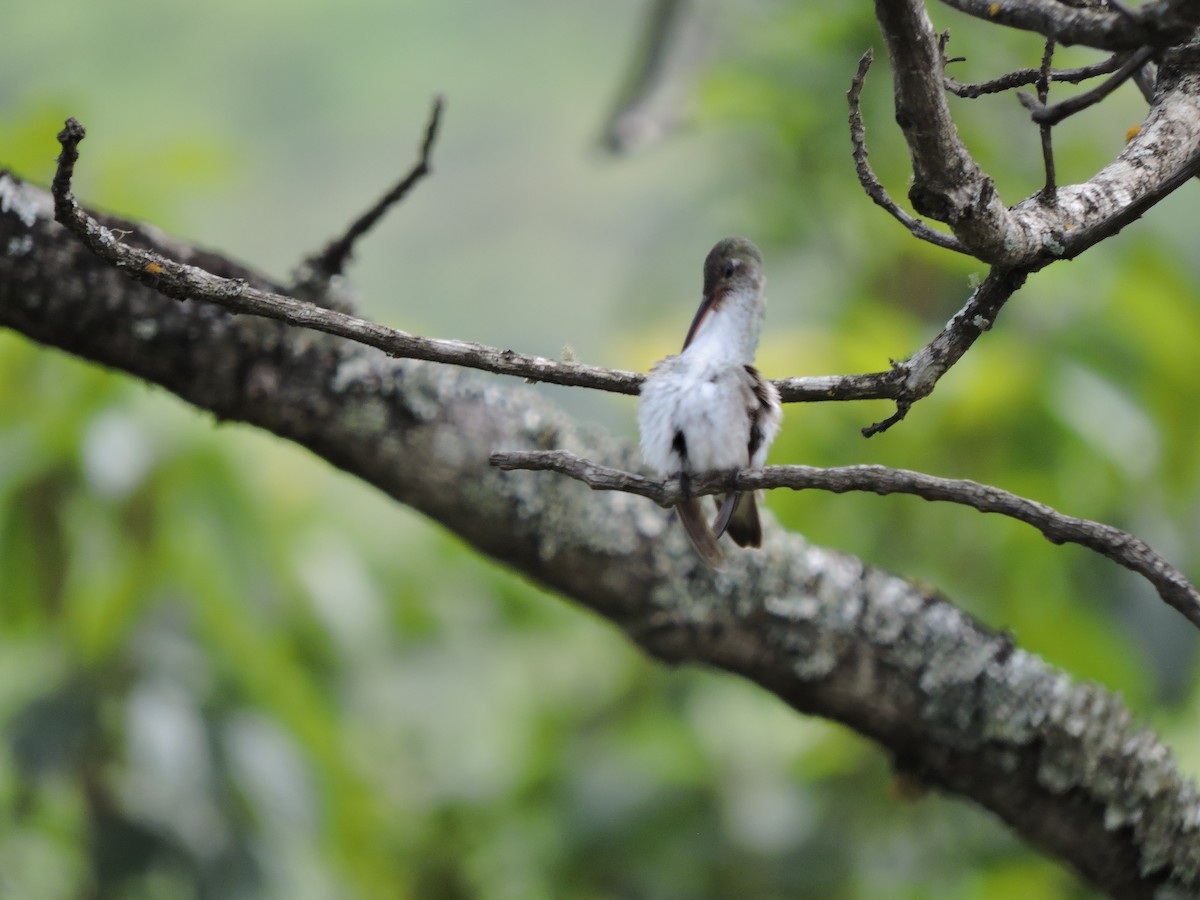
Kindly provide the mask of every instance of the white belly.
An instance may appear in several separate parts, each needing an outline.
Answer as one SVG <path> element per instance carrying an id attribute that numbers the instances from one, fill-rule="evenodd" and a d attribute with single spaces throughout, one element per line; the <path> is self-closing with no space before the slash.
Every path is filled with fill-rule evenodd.
<path id="1" fill-rule="evenodd" d="M 682 472 L 695 473 L 749 467 L 750 413 L 756 403 L 752 389 L 751 377 L 742 366 L 695 364 L 678 355 L 663 360 L 650 375 L 643 387 L 639 408 L 639 422 L 643 453 L 647 463 L 665 477 Z"/>

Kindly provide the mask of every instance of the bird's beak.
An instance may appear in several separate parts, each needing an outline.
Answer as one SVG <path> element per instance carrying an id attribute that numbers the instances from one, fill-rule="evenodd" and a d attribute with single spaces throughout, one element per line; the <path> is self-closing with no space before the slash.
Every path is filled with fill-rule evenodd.
<path id="1" fill-rule="evenodd" d="M 715 292 L 704 294 L 698 309 L 689 328 L 682 348 L 685 349 L 689 346 L 707 314 L 713 310 L 717 304 L 719 293 Z"/>

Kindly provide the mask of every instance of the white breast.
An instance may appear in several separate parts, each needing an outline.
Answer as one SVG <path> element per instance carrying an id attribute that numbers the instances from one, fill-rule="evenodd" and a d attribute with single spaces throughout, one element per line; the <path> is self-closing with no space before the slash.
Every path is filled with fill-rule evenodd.
<path id="1" fill-rule="evenodd" d="M 750 410 L 755 403 L 751 387 L 751 377 L 743 367 L 689 353 L 664 359 L 652 372 L 643 386 L 639 408 L 639 421 L 643 453 L 647 463 L 664 476 L 683 472 L 696 473 L 749 466 Z M 686 457 L 680 455 L 677 435 L 681 435 Z"/>

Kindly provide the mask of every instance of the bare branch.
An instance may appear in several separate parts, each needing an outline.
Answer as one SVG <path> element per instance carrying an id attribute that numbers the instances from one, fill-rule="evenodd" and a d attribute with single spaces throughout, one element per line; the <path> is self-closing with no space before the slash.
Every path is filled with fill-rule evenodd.
<path id="1" fill-rule="evenodd" d="M 915 401 L 907 398 L 897 399 L 895 412 L 891 415 L 862 428 L 861 433 L 863 437 L 870 438 L 889 429 L 905 419 Z"/>
<path id="2" fill-rule="evenodd" d="M 77 148 L 86 131 L 73 117 L 59 135 L 63 148 L 53 186 L 57 220 L 83 241 L 98 256 L 136 280 L 173 299 L 209 302 L 233 312 L 262 316 L 356 341 L 394 356 L 434 361 L 548 382 L 636 395 L 643 377 L 637 373 L 576 364 L 499 349 L 472 342 L 424 338 L 291 297 L 250 286 L 242 280 L 218 277 L 196 266 L 179 264 L 157 253 L 130 246 L 79 207 L 70 192 L 74 164 L 78 158 Z"/>
<path id="3" fill-rule="evenodd" d="M 372 229 L 390 208 L 402 200 L 418 182 L 431 172 L 431 153 L 437 137 L 445 104 L 444 98 L 440 95 L 434 98 L 429 121 L 421 147 L 418 161 L 404 177 L 369 209 L 353 222 L 343 235 L 329 243 L 322 251 L 308 258 L 301 267 L 301 275 L 296 281 L 305 283 L 311 279 L 326 282 L 334 276 L 342 273 L 351 256 L 355 243 Z"/>
<path id="4" fill-rule="evenodd" d="M 636 395 L 644 378 L 642 374 L 531 356 L 472 342 L 421 337 L 249 284 L 241 279 L 220 277 L 197 266 L 181 264 L 158 253 L 133 247 L 78 206 L 71 193 L 71 179 L 85 129 L 72 117 L 58 137 L 64 147 L 53 187 L 57 220 L 80 239 L 97 256 L 135 280 L 171 298 L 212 303 L 234 313 L 256 315 L 345 338 L 397 357 L 429 360 L 542 382 Z M 925 396 L 975 337 L 970 335 L 983 312 L 973 312 L 967 323 L 944 332 L 929 347 L 888 371 L 840 376 L 792 377 L 776 381 L 783 402 L 806 402 L 887 399 L 903 402 Z M 984 310 L 980 303 L 968 303 L 968 310 Z"/>
<path id="5" fill-rule="evenodd" d="M 893 369 L 888 371 L 832 376 L 796 376 L 773 380 L 773 384 L 778 388 L 782 402 L 788 403 L 797 402 L 849 401 L 866 400 L 899 400 L 906 395 L 901 372 Z"/>
<path id="6" fill-rule="evenodd" d="M 908 470 L 871 465 L 825 468 L 791 465 L 689 476 L 688 491 L 683 491 L 678 479 L 660 481 L 598 464 L 565 450 L 492 452 L 490 464 L 504 470 L 552 471 L 582 482 L 596 490 L 621 491 L 645 497 L 664 507 L 672 507 L 688 497 L 736 491 L 784 488 L 796 490 L 814 489 L 838 493 L 857 491 L 885 495 L 899 493 L 968 506 L 986 513 L 998 513 L 1035 527 L 1053 544 L 1074 543 L 1092 550 L 1149 580 L 1162 599 L 1200 628 L 1200 594 L 1187 578 L 1143 541 L 1120 529 L 1098 522 L 1065 515 L 1043 504 L 989 485 L 963 479 L 948 479 Z"/>
<path id="7" fill-rule="evenodd" d="M 1042 123 L 1039 129 L 1044 168 L 1046 177 L 1042 193 L 1043 202 L 1052 204 L 1056 196 L 1057 185 L 1052 140 L 1051 123 Z M 1044 106 L 1048 101 L 1051 67 L 1056 44 L 1054 38 L 1046 38 L 1037 87 L 1038 101 Z"/>
<path id="8" fill-rule="evenodd" d="M 1020 228 L 1012 240 L 1040 246 L 1031 267 L 1040 268 L 1057 259 L 1072 259 L 1134 221 L 1162 199 L 1200 172 L 1200 45 L 1164 51 L 1157 72 L 1157 92 L 1150 113 L 1114 161 L 1084 183 L 1059 186 L 1056 206 L 1048 207 L 1035 196 L 1013 207 L 1013 215 Z"/>
<path id="9" fill-rule="evenodd" d="M 946 5 L 989 22 L 1035 32 L 1065 45 L 1078 44 L 1115 51 L 1136 49 L 1145 46 L 1163 47 L 1186 42 L 1200 23 L 1200 6 L 1190 0 L 1152 0 L 1132 10 L 1127 8 L 1105 10 L 1067 4 L 1056 0 L 1006 0 L 1000 3 L 989 0 L 942 0 Z"/>
<path id="10" fill-rule="evenodd" d="M 850 135 L 853 147 L 853 157 L 858 178 L 867 195 L 878 205 L 888 212 L 911 232 L 914 236 L 940 247 L 962 253 L 968 253 L 967 249 L 953 237 L 930 227 L 907 213 L 892 199 L 869 165 L 868 156 L 865 140 L 865 127 L 861 113 L 860 98 L 866 75 L 873 59 L 873 50 L 869 49 L 862 56 L 848 93 Z"/>
<path id="11" fill-rule="evenodd" d="M 1039 256 L 1031 267 L 993 268 L 962 309 L 928 345 L 887 371 L 843 376 L 794 377 L 777 381 L 784 402 L 840 400 L 889 399 L 898 402 L 896 414 L 863 430 L 868 437 L 900 421 L 913 403 L 931 393 L 937 382 L 993 323 L 1001 308 L 1030 273 L 1054 259 L 1074 256 L 1124 225 L 1191 176 L 1200 165 L 1200 74 L 1194 71 L 1195 55 L 1178 54 L 1179 64 L 1164 65 L 1160 75 L 1164 97 L 1138 134 L 1114 163 L 1085 185 L 1060 188 L 1055 207 L 1027 201 L 1016 208 L 1025 231 L 1036 238 Z M 72 119 L 60 136 L 64 149 L 53 185 L 58 218 L 96 254 L 138 281 L 174 299 L 210 302 L 234 312 L 263 316 L 353 340 L 395 356 L 429 360 L 545 382 L 632 394 L 639 393 L 642 374 L 570 363 L 467 342 L 420 337 L 232 279 L 221 278 L 196 266 L 184 265 L 127 244 L 77 206 L 71 195 L 71 178 L 83 129 Z"/>

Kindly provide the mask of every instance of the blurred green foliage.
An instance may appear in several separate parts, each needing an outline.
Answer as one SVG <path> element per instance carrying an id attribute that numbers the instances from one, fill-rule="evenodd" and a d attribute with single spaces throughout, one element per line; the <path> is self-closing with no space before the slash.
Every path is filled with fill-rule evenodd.
<path id="1" fill-rule="evenodd" d="M 834 725 L 798 717 L 761 692 L 723 676 L 651 666 L 606 625 L 497 569 L 419 519 L 283 442 L 213 421 L 150 389 L 4 334 L 0 350 L 0 896 L 39 898 L 649 898 L 800 897 L 976 900 L 1091 896 L 1069 874 L 1020 845 L 1000 824 L 953 799 L 908 797 L 874 747 Z M 247 11 L 231 3 L 177 10 L 67 4 L 111 43 L 62 38 L 53 17 L 25 4 L 0 38 L 0 159 L 28 176 L 45 178 L 64 111 L 102 122 L 85 148 L 83 196 L 265 263 L 298 258 L 397 172 L 394 147 L 414 144 L 412 123 L 375 120 L 392 84 L 452 79 L 451 116 L 439 178 L 399 212 L 362 271 L 366 309 L 533 351 L 572 341 L 585 359 L 642 368 L 674 347 L 687 320 L 703 251 L 721 233 L 749 232 L 766 250 L 774 304 L 760 362 L 769 375 L 868 371 L 915 350 L 962 304 L 981 266 L 917 243 L 861 195 L 849 160 L 844 94 L 863 48 L 878 48 L 863 100 L 873 164 L 896 197 L 904 197 L 907 156 L 890 118 L 890 87 L 869 5 L 752 4 L 715 20 L 719 50 L 701 86 L 696 128 L 640 159 L 614 163 L 586 152 L 637 26 L 638 4 L 554 13 L 530 3 L 469 17 L 454 4 L 378 2 L 334 14 L 313 3 Z M 1172 198 L 1104 247 L 1033 277 L 984 340 L 898 428 L 865 442 L 857 429 L 890 412 L 884 404 L 792 406 L 772 461 L 828 465 L 873 461 L 989 482 L 1140 534 L 1199 578 L 1191 559 L 1200 488 L 1193 356 L 1200 325 L 1196 239 L 1187 198 Z M 791 528 L 934 586 L 1060 667 L 1118 690 L 1165 734 L 1191 771 L 1200 770 L 1200 712 L 1192 631 L 1141 582 L 1086 551 L 1051 546 L 1024 525 L 913 499 L 776 493 L 768 505 Z M 1011 203 L 1040 186 L 1037 140 L 1011 96 L 955 105 L 964 135 Z M 1056 133 L 1060 179 L 1082 179 L 1116 153 L 1141 101 L 1128 90 Z M 1036 40 L 951 19 L 962 81 L 1037 62 Z M 587 410 L 628 432 L 631 407 L 616 400 Z M 28 50 L 68 41 L 57 69 Z M 314 226 L 260 237 L 302 212 Z M 402 267 L 412 291 L 391 296 Z M 429 290 L 447 302 L 410 304 Z M 386 160 L 358 146 L 385 144 Z"/>

